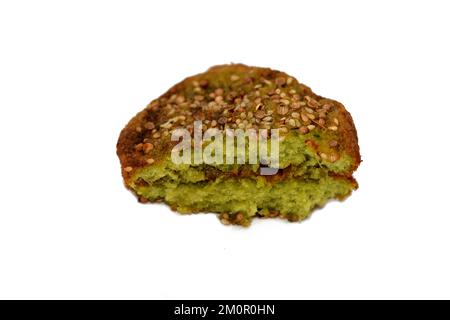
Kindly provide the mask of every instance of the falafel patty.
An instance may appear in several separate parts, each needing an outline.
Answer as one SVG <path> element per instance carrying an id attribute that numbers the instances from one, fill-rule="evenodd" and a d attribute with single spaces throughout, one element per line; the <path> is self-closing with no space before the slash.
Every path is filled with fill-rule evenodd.
<path id="1" fill-rule="evenodd" d="M 220 220 L 225 224 L 249 225 L 254 217 L 282 217 L 294 222 L 308 218 L 314 208 L 322 206 L 331 199 L 343 199 L 359 186 L 352 175 L 361 162 L 356 130 L 351 116 L 339 102 L 316 95 L 311 89 L 285 73 L 267 68 L 251 67 L 240 64 L 213 66 L 206 72 L 187 78 L 171 88 L 134 117 L 121 132 L 117 145 L 117 151 L 122 167 L 122 173 L 126 186 L 135 193 L 141 202 L 163 202 L 180 213 L 210 212 L 219 213 Z M 227 162 L 173 162 L 174 151 L 180 141 L 172 138 L 176 131 L 182 129 L 194 137 L 196 123 L 200 123 L 199 131 L 204 134 L 212 130 L 227 137 L 232 130 L 268 132 L 264 135 L 247 135 L 244 140 L 245 148 L 241 161 Z M 260 157 L 264 150 L 250 148 L 251 141 L 265 139 L 270 147 L 275 137 L 279 138 L 277 144 L 277 162 L 275 166 Z M 215 141 L 220 141 L 224 160 L 229 149 L 224 140 L 209 139 L 199 147 L 202 152 Z M 275 168 L 272 174 L 261 174 L 263 168 Z M 255 164 L 248 161 L 255 152 L 259 161 Z M 240 155 L 233 144 L 233 159 L 237 160 Z M 276 128 L 277 135 L 270 134 Z M 188 158 L 194 160 L 194 152 Z"/>

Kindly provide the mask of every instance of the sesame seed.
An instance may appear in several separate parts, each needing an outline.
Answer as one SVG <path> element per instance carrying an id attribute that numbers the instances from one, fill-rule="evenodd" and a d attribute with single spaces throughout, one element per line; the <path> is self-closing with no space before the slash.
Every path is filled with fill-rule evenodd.
<path id="1" fill-rule="evenodd" d="M 338 155 L 333 153 L 332 153 L 329 158 L 330 162 L 334 162 L 333 163 L 337 161 L 338 159 Z"/>
<path id="2" fill-rule="evenodd" d="M 241 222 L 244 218 L 243 214 L 242 213 L 238 213 L 236 216 L 235 220 L 237 221 L 235 222 Z"/>
<path id="3" fill-rule="evenodd" d="M 294 119 L 290 119 L 289 118 L 288 123 L 291 127 L 295 127 L 296 125 L 296 123 Z"/>
<path id="4" fill-rule="evenodd" d="M 279 77 L 275 79 L 275 83 L 279 86 L 284 86 L 282 85 L 286 84 L 286 79 L 282 77 Z"/>
<path id="5" fill-rule="evenodd" d="M 140 143 L 136 145 L 135 148 L 136 151 L 142 151 L 143 147 L 143 143 Z"/>
<path id="6" fill-rule="evenodd" d="M 144 127 L 149 130 L 153 130 L 155 127 L 154 123 L 152 122 L 149 122 L 145 123 Z"/>
<path id="7" fill-rule="evenodd" d="M 333 131 L 337 131 L 338 129 L 338 127 L 336 126 L 329 126 L 328 129 Z"/>
<path id="8" fill-rule="evenodd" d="M 225 91 L 221 88 L 216 88 L 218 89 L 215 89 L 214 93 L 218 96 L 222 96 L 224 92 Z"/>
<path id="9" fill-rule="evenodd" d="M 285 105 L 289 105 L 290 103 L 291 102 L 287 99 L 282 99 L 280 102 Z"/>
<path id="10" fill-rule="evenodd" d="M 308 125 L 307 127 L 309 131 L 310 129 L 310 131 L 316 128 L 316 126 L 314 125 Z"/>
<path id="11" fill-rule="evenodd" d="M 144 153 L 149 153 L 150 151 L 154 149 L 154 145 L 151 143 L 146 143 L 143 145 L 143 149 Z"/>
<path id="12" fill-rule="evenodd" d="M 265 117 L 266 116 L 265 112 L 261 110 L 257 110 L 255 113 L 255 117 L 258 119 L 261 119 Z"/>
<path id="13" fill-rule="evenodd" d="M 239 80 L 241 78 L 239 76 L 235 75 L 231 75 L 230 80 L 234 82 Z"/>
<path id="14" fill-rule="evenodd" d="M 301 106 L 299 102 L 294 102 L 291 104 L 291 108 L 294 109 L 299 109 Z"/>
<path id="15" fill-rule="evenodd" d="M 289 112 L 289 108 L 286 106 L 280 105 L 282 106 L 278 106 L 277 109 L 277 113 L 281 115 L 285 115 Z"/>
<path id="16" fill-rule="evenodd" d="M 333 120 L 336 125 L 339 125 L 339 120 L 336 118 L 333 119 Z"/>
<path id="17" fill-rule="evenodd" d="M 291 117 L 295 119 L 299 119 L 300 118 L 300 114 L 297 112 L 292 112 Z"/>
<path id="18" fill-rule="evenodd" d="M 286 85 L 290 85 L 293 81 L 293 78 L 292 77 L 288 77 L 286 83 L 288 84 Z"/>
<path id="19" fill-rule="evenodd" d="M 331 110 L 332 106 L 328 104 L 326 104 L 321 108 L 326 112 L 327 112 Z"/>
<path id="20" fill-rule="evenodd" d="M 306 112 L 311 114 L 314 113 L 314 112 L 315 111 L 310 108 L 306 107 L 304 108 Z"/>
<path id="21" fill-rule="evenodd" d="M 310 113 L 308 113 L 306 114 L 309 119 L 314 120 L 316 118 L 314 114 Z"/>
<path id="22" fill-rule="evenodd" d="M 136 126 L 136 132 L 140 133 L 141 131 L 142 133 L 142 129 L 139 125 L 137 128 Z"/>
<path id="23" fill-rule="evenodd" d="M 176 101 L 177 104 L 180 104 L 184 102 L 185 101 L 185 97 L 183 96 L 178 96 L 175 101 Z"/>
<path id="24" fill-rule="evenodd" d="M 130 172 L 134 169 L 130 166 L 126 167 L 125 166 L 124 170 L 129 173 Z"/>
<path id="25" fill-rule="evenodd" d="M 299 129 L 299 130 L 301 134 L 305 134 L 309 132 L 309 129 L 305 126 L 301 126 Z"/>
<path id="26" fill-rule="evenodd" d="M 308 106 L 310 106 L 312 108 L 318 108 L 320 105 L 316 100 L 308 96 L 305 96 L 305 98 L 307 101 Z"/>
<path id="27" fill-rule="evenodd" d="M 280 132 L 284 133 L 288 133 L 289 131 L 289 129 L 285 127 L 282 127 L 278 130 L 280 130 Z"/>
<path id="28" fill-rule="evenodd" d="M 307 115 L 303 113 L 301 113 L 301 118 L 303 122 L 309 122 L 309 119 Z"/>
<path id="29" fill-rule="evenodd" d="M 329 141 L 329 146 L 332 147 L 337 147 L 338 146 L 338 142 L 336 140 L 333 140 Z"/>
<path id="30" fill-rule="evenodd" d="M 328 159 L 328 155 L 324 153 L 320 153 L 320 157 L 324 160 L 327 160 Z"/>
<path id="31" fill-rule="evenodd" d="M 145 161 L 149 164 L 152 164 L 156 161 L 152 158 L 150 158 Z"/>
<path id="32" fill-rule="evenodd" d="M 224 125 L 227 121 L 228 120 L 224 117 L 220 117 L 218 120 L 218 123 L 222 125 Z"/>

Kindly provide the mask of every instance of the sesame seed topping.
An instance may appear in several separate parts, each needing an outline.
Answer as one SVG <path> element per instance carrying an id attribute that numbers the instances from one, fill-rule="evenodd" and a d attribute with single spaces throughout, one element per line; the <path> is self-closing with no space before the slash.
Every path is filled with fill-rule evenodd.
<path id="1" fill-rule="evenodd" d="M 257 110 L 254 115 L 255 115 L 255 116 L 257 119 L 261 119 L 265 117 L 266 116 L 265 112 L 261 110 Z"/>
<path id="2" fill-rule="evenodd" d="M 227 118 L 225 117 L 221 117 L 218 119 L 218 123 L 222 125 L 226 124 L 227 120 Z"/>
<path id="3" fill-rule="evenodd" d="M 307 115 L 303 113 L 301 113 L 301 118 L 303 122 L 309 122 L 309 119 Z"/>
<path id="4" fill-rule="evenodd" d="M 289 107 L 284 105 L 281 105 L 277 107 L 277 113 L 281 115 L 286 115 L 289 111 Z"/>
<path id="5" fill-rule="evenodd" d="M 143 150 L 145 154 L 146 152 L 146 154 L 150 152 L 150 151 L 154 149 L 154 145 L 151 143 L 145 143 L 143 146 Z"/>
<path id="6" fill-rule="evenodd" d="M 130 172 L 134 169 L 133 168 L 129 166 L 127 167 L 125 167 L 124 170 L 129 173 Z"/>
<path id="7" fill-rule="evenodd" d="M 316 118 L 314 114 L 310 113 L 308 113 L 306 114 L 309 119 L 314 120 Z"/>
<path id="8" fill-rule="evenodd" d="M 152 122 L 149 122 L 145 123 L 144 127 L 149 130 L 153 130 L 155 127 L 154 123 Z"/>
<path id="9" fill-rule="evenodd" d="M 297 112 L 292 112 L 291 117 L 295 119 L 299 119 L 300 118 L 300 114 Z"/>
<path id="10" fill-rule="evenodd" d="M 299 129 L 299 130 L 301 134 L 306 134 L 310 131 L 309 130 L 306 126 L 301 126 Z"/>
<path id="11" fill-rule="evenodd" d="M 333 153 L 332 153 L 329 158 L 330 162 L 334 162 L 333 163 L 337 161 L 339 157 L 338 156 L 337 154 Z"/>
<path id="12" fill-rule="evenodd" d="M 329 141 L 329 146 L 332 147 L 337 147 L 338 146 L 338 142 L 336 140 L 333 140 Z"/>
<path id="13" fill-rule="evenodd" d="M 236 222 L 240 222 L 244 219 L 244 215 L 242 213 L 238 213 L 235 218 Z"/>
<path id="14" fill-rule="evenodd" d="M 328 159 L 328 155 L 325 153 L 320 153 L 320 157 L 324 160 L 327 160 Z"/>
<path id="15" fill-rule="evenodd" d="M 286 84 L 286 79 L 283 77 L 279 77 L 275 79 L 275 83 L 279 86 L 284 86 L 282 85 Z"/>
<path id="16" fill-rule="evenodd" d="M 289 118 L 288 123 L 291 127 L 295 127 L 296 125 L 296 123 L 294 119 L 290 119 Z"/>
<path id="17" fill-rule="evenodd" d="M 143 143 L 138 143 L 140 144 L 135 145 L 135 150 L 138 151 L 142 151 L 143 149 Z"/>
<path id="18" fill-rule="evenodd" d="M 169 90 L 168 93 L 153 101 L 146 108 L 147 113 L 134 129 L 139 134 L 135 134 L 135 143 L 133 155 L 139 157 L 141 162 L 154 163 L 152 150 L 162 151 L 164 146 L 170 139 L 171 133 L 178 128 L 185 128 L 193 135 L 193 122 L 200 119 L 203 123 L 202 131 L 212 128 L 217 130 L 234 129 L 271 129 L 278 128 L 285 138 L 287 134 L 295 129 L 301 134 L 307 134 L 314 130 L 325 130 L 338 131 L 339 125 L 339 114 L 329 112 L 337 107 L 334 102 L 317 96 L 294 79 L 282 73 L 265 73 L 233 71 L 218 79 L 207 76 L 199 76 L 194 80 L 190 80 L 187 86 Z M 325 142 L 331 148 L 338 147 L 337 137 L 332 136 L 333 140 Z M 322 149 L 330 162 L 334 159 L 333 153 Z M 127 166 L 125 172 L 130 172 L 134 169 Z M 313 135 L 310 141 L 315 141 L 318 136 Z M 234 215 L 233 223 L 238 216 Z"/>
<path id="19" fill-rule="evenodd" d="M 291 103 L 290 102 L 288 99 L 283 99 L 279 101 L 281 102 L 281 103 L 287 106 Z"/>

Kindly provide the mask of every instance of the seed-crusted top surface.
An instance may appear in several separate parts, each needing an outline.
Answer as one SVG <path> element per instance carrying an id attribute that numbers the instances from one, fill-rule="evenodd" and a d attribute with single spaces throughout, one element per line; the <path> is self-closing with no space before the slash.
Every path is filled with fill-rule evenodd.
<path id="1" fill-rule="evenodd" d="M 324 161 L 335 162 L 344 151 L 355 160 L 349 175 L 356 169 L 360 162 L 360 157 L 356 131 L 351 116 L 340 103 L 314 94 L 311 89 L 285 73 L 267 68 L 251 67 L 241 64 L 231 64 L 212 67 L 206 72 L 187 78 L 174 86 L 157 99 L 153 100 L 146 108 L 135 116 L 122 131 L 117 146 L 117 152 L 121 161 L 124 178 L 128 180 L 135 170 L 165 158 L 176 143 L 171 141 L 171 132 L 177 128 L 184 128 L 193 133 L 194 120 L 202 120 L 204 132 L 209 128 L 226 129 L 280 129 L 280 135 L 286 135 L 293 130 L 303 135 L 319 131 L 327 133 L 328 141 L 327 151 L 320 150 L 312 134 L 308 145 L 316 150 L 318 157 Z"/>

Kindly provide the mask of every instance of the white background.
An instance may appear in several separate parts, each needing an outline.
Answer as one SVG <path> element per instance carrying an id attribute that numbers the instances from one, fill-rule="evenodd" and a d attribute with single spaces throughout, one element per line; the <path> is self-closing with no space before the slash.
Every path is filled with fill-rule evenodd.
<path id="1" fill-rule="evenodd" d="M 450 44 L 450 8 L 447 1 L 224 1 L 1 1 L 0 12 L 0 298 L 312 298 L 450 298 L 450 214 L 448 199 Z M 123 187 L 115 146 L 120 131 L 132 116 L 175 83 L 211 65 L 235 62 L 284 70 L 310 86 L 317 93 L 343 102 L 352 114 L 358 130 L 363 161 L 356 175 L 361 187 L 345 203 L 332 202 L 303 223 L 291 224 L 282 221 L 256 220 L 249 229 L 222 226 L 214 215 L 179 216 L 162 205 L 142 205 Z"/>

